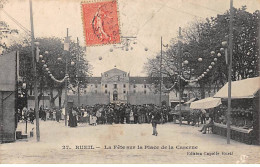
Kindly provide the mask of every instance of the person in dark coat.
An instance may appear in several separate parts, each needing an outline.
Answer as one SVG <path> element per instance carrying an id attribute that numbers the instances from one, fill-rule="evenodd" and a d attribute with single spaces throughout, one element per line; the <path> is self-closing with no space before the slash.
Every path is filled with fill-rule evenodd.
<path id="1" fill-rule="evenodd" d="M 158 135 L 157 128 L 157 124 L 160 123 L 161 115 L 158 108 L 155 108 L 153 113 L 152 114 L 152 118 L 151 116 L 152 122 L 153 132 L 152 136 L 153 135 L 157 136 Z"/>
<path id="2" fill-rule="evenodd" d="M 58 123 L 61 118 L 61 110 L 59 108 L 56 112 L 56 120 Z"/>
<path id="3" fill-rule="evenodd" d="M 69 108 L 69 119 L 68 126 L 72 127 L 76 127 L 77 125 L 77 120 L 76 115 L 77 115 L 75 110 L 71 108 L 70 110 Z"/>
<path id="4" fill-rule="evenodd" d="M 71 118 L 71 122 L 70 127 L 76 127 L 77 125 L 77 114 L 76 110 L 72 109 L 70 116 Z"/>

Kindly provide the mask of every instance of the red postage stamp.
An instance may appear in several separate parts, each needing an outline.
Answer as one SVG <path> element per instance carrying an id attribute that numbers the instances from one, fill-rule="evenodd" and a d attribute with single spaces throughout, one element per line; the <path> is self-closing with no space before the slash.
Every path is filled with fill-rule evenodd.
<path id="1" fill-rule="evenodd" d="M 115 0 L 89 0 L 91 1 L 81 2 L 82 14 L 83 26 L 84 30 L 85 40 L 87 46 L 102 45 L 120 43 L 120 32 L 118 15 L 117 8 L 117 1 Z"/>

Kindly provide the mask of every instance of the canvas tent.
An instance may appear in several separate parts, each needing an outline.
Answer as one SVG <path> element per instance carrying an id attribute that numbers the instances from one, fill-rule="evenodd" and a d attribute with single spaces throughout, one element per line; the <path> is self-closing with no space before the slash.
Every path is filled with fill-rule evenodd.
<path id="1" fill-rule="evenodd" d="M 220 105 L 221 104 L 221 100 L 222 99 L 218 98 L 209 97 L 207 98 L 193 102 L 191 103 L 190 108 L 193 109 L 207 109 L 216 107 Z"/>
<path id="2" fill-rule="evenodd" d="M 257 92 L 260 88 L 260 77 L 256 77 L 254 78 L 250 78 L 242 80 L 237 81 L 233 81 L 231 84 L 231 98 L 234 99 L 250 98 L 254 98 Z M 213 97 L 227 99 L 228 97 L 228 83 L 224 85 Z"/>

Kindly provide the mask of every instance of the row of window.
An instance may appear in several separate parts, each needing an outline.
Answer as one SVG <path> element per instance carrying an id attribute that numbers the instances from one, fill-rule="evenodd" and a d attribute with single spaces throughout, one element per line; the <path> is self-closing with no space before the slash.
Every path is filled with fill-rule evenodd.
<path id="1" fill-rule="evenodd" d="M 144 90 L 144 94 L 148 93 L 146 92 L 148 91 Z M 108 93 L 106 89 L 105 92 L 106 95 Z M 126 92 L 124 89 L 123 91 L 124 95 Z M 136 93 L 136 90 L 133 90 L 133 93 Z"/>
<path id="2" fill-rule="evenodd" d="M 105 77 L 108 77 L 108 74 L 105 74 Z M 123 74 L 123 77 L 126 77 L 126 74 Z"/>
<path id="3" fill-rule="evenodd" d="M 114 89 L 117 89 L 117 84 L 114 84 Z M 123 84 L 123 88 L 126 88 L 126 84 Z M 136 88 L 138 86 L 134 84 L 133 87 Z M 99 85 L 95 84 L 95 88 L 99 87 L 97 86 Z M 107 88 L 107 84 L 103 85 L 106 87 L 104 88 Z M 145 89 L 147 87 L 145 83 L 144 86 Z M 91 86 L 92 86 L 92 85 L 91 84 Z"/>

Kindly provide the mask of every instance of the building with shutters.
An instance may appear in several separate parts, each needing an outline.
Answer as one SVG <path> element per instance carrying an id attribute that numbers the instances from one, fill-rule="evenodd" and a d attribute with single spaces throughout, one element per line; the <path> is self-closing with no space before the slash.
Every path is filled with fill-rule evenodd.
<path id="1" fill-rule="evenodd" d="M 93 104 L 94 102 L 103 104 L 106 103 L 119 103 L 142 104 L 147 104 L 151 103 L 155 104 L 159 104 L 159 92 L 156 93 L 156 83 L 155 85 L 156 80 L 155 78 L 143 77 L 131 77 L 129 73 L 116 68 L 112 69 L 102 73 L 100 77 L 88 77 L 86 81 L 86 88 L 82 89 L 81 92 L 82 99 L 80 103 L 84 105 L 85 104 Z M 76 104 L 77 98 L 72 96 L 77 94 L 77 91 L 70 90 L 69 93 L 70 97 L 73 99 Z M 167 94 L 163 93 L 162 97 L 162 101 L 164 100 L 168 104 L 169 99 Z M 89 99 L 85 100 L 84 96 Z"/>

